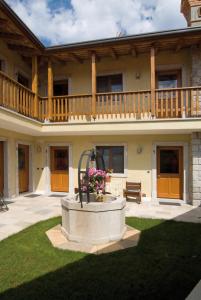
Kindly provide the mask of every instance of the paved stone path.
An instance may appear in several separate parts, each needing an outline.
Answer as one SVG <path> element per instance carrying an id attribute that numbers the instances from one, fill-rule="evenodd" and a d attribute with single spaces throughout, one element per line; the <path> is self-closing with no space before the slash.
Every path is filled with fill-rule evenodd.
<path id="1" fill-rule="evenodd" d="M 9 210 L 5 212 L 0 212 L 0 240 L 20 231 L 25 228 L 40 221 L 51 218 L 57 216 L 61 214 L 60 197 L 53 197 L 43 196 L 33 197 L 21 196 L 17 198 L 12 200 L 8 203 Z M 128 202 L 126 210 L 126 216 L 133 216 L 145 218 L 170 219 L 181 220 L 181 221 L 201 223 L 201 207 L 197 208 L 189 205 L 178 206 L 172 205 L 163 205 L 149 202 L 140 204 Z"/>
<path id="2" fill-rule="evenodd" d="M 10 200 L 10 203 L 8 204 L 9 210 L 4 212 L 0 212 L 0 240 L 1 240 L 15 233 L 20 231 L 25 228 L 42 220 L 48 219 L 57 216 L 61 214 L 60 197 L 48 197 L 44 196 L 34 197 L 35 198 L 30 197 L 20 196 L 20 197 Z"/>
<path id="3" fill-rule="evenodd" d="M 133 216 L 141 218 L 145 218 L 162 219 L 169 220 L 173 219 L 173 220 L 186 222 L 201 223 L 201 207 L 194 207 L 190 205 L 178 205 L 162 204 L 151 202 L 146 202 L 139 204 L 131 202 L 127 202 L 126 215 L 127 216 Z"/>

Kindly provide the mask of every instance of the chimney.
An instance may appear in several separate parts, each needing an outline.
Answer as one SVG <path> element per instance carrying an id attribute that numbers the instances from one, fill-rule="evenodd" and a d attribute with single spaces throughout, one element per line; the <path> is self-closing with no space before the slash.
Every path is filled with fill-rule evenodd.
<path id="1" fill-rule="evenodd" d="M 182 0 L 181 3 L 181 11 L 186 19 L 187 23 L 189 27 L 201 26 L 201 0 Z"/>

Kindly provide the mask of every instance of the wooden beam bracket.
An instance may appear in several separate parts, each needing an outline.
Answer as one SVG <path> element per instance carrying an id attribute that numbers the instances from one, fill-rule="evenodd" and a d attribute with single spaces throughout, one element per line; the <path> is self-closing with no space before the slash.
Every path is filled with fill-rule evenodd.
<path id="1" fill-rule="evenodd" d="M 112 56 L 112 58 L 117 60 L 118 59 L 118 55 L 115 49 L 114 48 L 110 48 L 111 58 Z"/>
<path id="2" fill-rule="evenodd" d="M 131 46 L 130 50 L 130 54 L 134 57 L 136 58 L 138 55 L 138 54 L 137 50 L 135 46 Z"/>

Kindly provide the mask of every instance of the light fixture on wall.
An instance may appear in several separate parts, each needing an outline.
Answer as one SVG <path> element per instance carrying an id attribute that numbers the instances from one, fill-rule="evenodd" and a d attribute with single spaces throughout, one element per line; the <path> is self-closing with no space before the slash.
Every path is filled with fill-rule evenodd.
<path id="1" fill-rule="evenodd" d="M 137 148 L 137 154 L 141 154 L 143 150 L 142 146 L 140 145 L 138 145 Z"/>
<path id="2" fill-rule="evenodd" d="M 42 147 L 39 143 L 38 145 L 37 143 L 36 148 L 37 153 L 41 153 L 42 151 Z"/>

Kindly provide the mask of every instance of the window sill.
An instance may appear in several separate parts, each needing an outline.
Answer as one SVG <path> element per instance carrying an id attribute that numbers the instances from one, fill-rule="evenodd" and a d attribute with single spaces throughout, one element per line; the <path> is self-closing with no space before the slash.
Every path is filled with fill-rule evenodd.
<path id="1" fill-rule="evenodd" d="M 125 173 L 113 173 L 109 176 L 111 176 L 111 178 L 127 178 L 127 174 Z"/>

